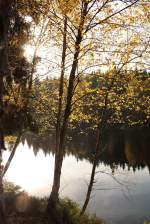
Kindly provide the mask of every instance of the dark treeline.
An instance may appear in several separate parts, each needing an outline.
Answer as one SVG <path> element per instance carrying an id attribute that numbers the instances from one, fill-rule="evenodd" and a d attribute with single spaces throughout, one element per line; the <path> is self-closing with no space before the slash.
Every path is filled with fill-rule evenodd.
<path id="1" fill-rule="evenodd" d="M 128 167 L 128 169 L 132 168 L 134 171 L 138 169 L 142 169 L 146 167 L 150 170 L 150 150 L 149 152 L 150 144 L 149 140 L 150 136 L 149 129 L 147 128 L 140 129 L 124 130 L 116 129 L 106 129 L 102 137 L 102 147 L 106 147 L 104 151 L 99 157 L 97 161 L 97 167 L 101 162 L 109 166 L 113 169 L 117 169 L 117 166 L 122 167 L 123 169 Z M 66 147 L 64 154 L 64 158 L 66 155 L 71 155 L 75 156 L 77 160 L 83 160 L 85 159 L 91 163 L 93 163 L 94 154 L 95 148 L 95 136 L 90 134 L 88 137 L 82 136 L 72 136 L 73 140 L 72 141 L 68 139 Z M 22 137 L 22 144 L 26 141 L 29 146 L 34 150 L 35 155 L 41 150 L 46 154 L 51 154 L 49 153 L 55 154 L 55 150 L 54 146 L 55 144 L 54 140 L 54 136 L 48 137 L 50 136 L 39 136 L 32 133 L 28 133 Z"/>

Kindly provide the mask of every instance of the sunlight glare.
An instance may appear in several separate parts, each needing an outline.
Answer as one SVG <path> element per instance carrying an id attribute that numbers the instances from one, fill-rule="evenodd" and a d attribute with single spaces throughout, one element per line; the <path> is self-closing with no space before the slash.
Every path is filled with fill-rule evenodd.
<path id="1" fill-rule="evenodd" d="M 25 49 L 24 55 L 29 61 L 32 60 L 35 50 L 35 47 L 30 45 L 26 45 L 24 51 Z"/>
<path id="2" fill-rule="evenodd" d="M 39 151 L 36 158 L 32 149 L 29 149 L 28 145 L 25 143 L 25 145 L 20 144 L 18 147 L 17 151 L 13 160 L 11 164 L 11 166 L 7 173 L 6 178 L 8 180 L 22 187 L 22 189 L 26 191 L 30 194 L 34 195 L 39 193 L 44 196 L 46 193 L 47 195 L 49 191 L 50 193 L 50 188 L 46 190 L 46 186 L 50 186 L 53 176 L 54 160 L 52 154 L 51 156 L 49 155 L 45 157 L 44 153 L 41 151 Z M 4 161 L 6 162 L 10 154 L 6 151 L 3 156 L 4 157 Z"/>

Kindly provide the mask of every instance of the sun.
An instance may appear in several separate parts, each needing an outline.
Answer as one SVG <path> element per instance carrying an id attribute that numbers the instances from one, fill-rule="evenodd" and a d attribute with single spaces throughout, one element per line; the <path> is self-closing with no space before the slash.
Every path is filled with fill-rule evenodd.
<path id="1" fill-rule="evenodd" d="M 31 61 L 34 55 L 35 49 L 35 47 L 30 45 L 26 45 L 24 49 L 24 55 L 27 59 L 27 60 Z"/>

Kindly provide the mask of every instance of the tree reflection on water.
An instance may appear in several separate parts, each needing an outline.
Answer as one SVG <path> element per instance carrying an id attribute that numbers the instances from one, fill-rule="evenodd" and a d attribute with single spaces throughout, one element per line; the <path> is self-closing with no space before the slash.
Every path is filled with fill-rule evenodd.
<path id="1" fill-rule="evenodd" d="M 97 167 L 101 162 L 105 165 L 109 165 L 112 169 L 113 172 L 119 166 L 124 169 L 127 166 L 129 170 L 132 168 L 134 172 L 137 169 L 142 169 L 146 167 L 150 170 L 150 150 L 149 152 L 150 144 L 150 134 L 148 129 L 142 130 L 144 131 L 138 130 L 130 130 L 126 131 L 120 130 L 109 130 L 103 135 L 102 139 L 102 143 L 105 148 L 104 153 L 100 154 L 97 162 Z M 77 160 L 81 161 L 84 159 L 88 160 L 91 163 L 93 163 L 93 159 L 94 145 L 95 139 L 91 136 L 88 141 L 84 141 L 84 138 L 80 138 L 76 137 L 72 141 L 68 141 L 66 145 L 65 155 L 63 156 L 71 155 L 75 156 Z M 35 155 L 42 149 L 45 154 L 55 153 L 54 148 L 55 143 L 52 135 L 49 137 L 48 135 L 42 136 L 38 136 L 32 133 L 27 133 L 29 134 L 24 135 L 22 139 L 22 143 L 27 142 L 28 146 L 33 148 Z"/>

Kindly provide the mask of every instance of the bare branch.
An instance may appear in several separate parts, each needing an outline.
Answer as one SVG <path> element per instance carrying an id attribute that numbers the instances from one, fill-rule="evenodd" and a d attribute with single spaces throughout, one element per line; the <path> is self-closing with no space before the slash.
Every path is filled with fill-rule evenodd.
<path id="1" fill-rule="evenodd" d="M 121 9 L 116 12 L 115 12 L 112 14 L 108 16 L 102 20 L 96 23 L 95 23 L 92 25 L 86 28 L 85 33 L 86 33 L 90 30 L 97 26 L 98 25 L 99 25 L 105 22 L 109 19 L 113 17 L 118 14 L 119 14 L 129 8 L 136 4 L 139 0 L 137 0 L 132 3 L 133 4 L 128 5 L 125 7 Z"/>

